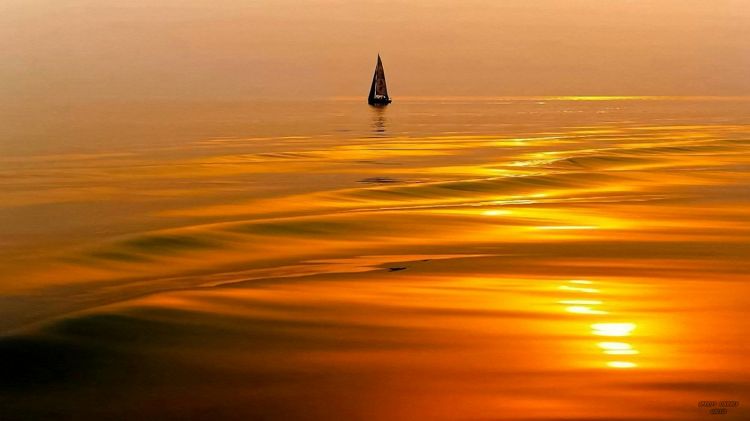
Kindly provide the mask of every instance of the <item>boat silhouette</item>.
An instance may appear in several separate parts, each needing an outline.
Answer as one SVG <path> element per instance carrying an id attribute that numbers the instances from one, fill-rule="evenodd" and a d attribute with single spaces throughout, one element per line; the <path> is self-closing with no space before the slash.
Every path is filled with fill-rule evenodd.
<path id="1" fill-rule="evenodd" d="M 377 61 L 370 90 L 368 97 L 368 104 L 373 105 L 387 105 L 391 103 L 391 100 L 388 95 L 384 71 L 380 56 L 378 53 Z"/>

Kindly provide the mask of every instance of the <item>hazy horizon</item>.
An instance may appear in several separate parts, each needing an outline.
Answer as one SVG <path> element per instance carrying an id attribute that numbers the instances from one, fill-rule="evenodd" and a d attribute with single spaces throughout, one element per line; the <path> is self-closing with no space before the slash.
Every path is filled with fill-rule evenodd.
<path id="1" fill-rule="evenodd" d="M 366 95 L 377 52 L 381 53 L 393 97 L 424 96 L 693 95 L 729 96 L 750 94 L 750 80 L 746 76 L 750 61 L 746 40 L 750 34 L 750 4 L 739 0 L 724 0 L 709 2 L 676 0 L 652 1 L 551 0 L 519 1 L 420 2 L 266 1 L 205 0 L 140 2 L 77 0 L 61 4 L 50 0 L 4 1 L 0 18 L 0 49 L 5 57 L 0 66 L 0 95 L 8 99 L 226 99 L 352 97 Z"/>

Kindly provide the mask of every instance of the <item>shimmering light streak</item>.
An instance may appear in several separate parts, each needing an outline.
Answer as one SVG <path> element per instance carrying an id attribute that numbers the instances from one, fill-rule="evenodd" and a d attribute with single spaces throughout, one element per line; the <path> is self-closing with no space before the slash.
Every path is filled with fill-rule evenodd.
<path id="1" fill-rule="evenodd" d="M 598 305 L 602 304 L 602 301 L 598 300 L 563 300 L 559 301 L 560 304 L 575 305 Z"/>
<path id="2" fill-rule="evenodd" d="M 594 288 L 577 287 L 573 286 L 564 285 L 559 287 L 559 289 L 564 290 L 576 292 L 589 293 L 598 293 L 599 291 L 598 289 Z"/>
<path id="3" fill-rule="evenodd" d="M 632 368 L 637 366 L 638 365 L 632 362 L 620 361 L 611 361 L 606 363 L 607 366 L 614 368 Z"/>
<path id="4" fill-rule="evenodd" d="M 631 349 L 631 345 L 629 343 L 621 342 L 599 342 L 597 345 L 601 348 L 611 350 L 618 350 Z"/>
<path id="5" fill-rule="evenodd" d="M 636 327 L 635 323 L 597 323 L 591 325 L 593 331 L 591 332 L 595 335 L 602 336 L 629 336 Z"/>
<path id="6" fill-rule="evenodd" d="M 505 210 L 487 210 L 482 212 L 482 215 L 488 216 L 492 216 L 507 215 L 511 213 L 511 211 Z"/>
<path id="7" fill-rule="evenodd" d="M 569 306 L 565 308 L 567 312 L 579 314 L 590 314 L 594 315 L 607 314 L 607 312 L 605 311 L 597 310 L 590 308 L 592 307 L 584 306 Z"/>

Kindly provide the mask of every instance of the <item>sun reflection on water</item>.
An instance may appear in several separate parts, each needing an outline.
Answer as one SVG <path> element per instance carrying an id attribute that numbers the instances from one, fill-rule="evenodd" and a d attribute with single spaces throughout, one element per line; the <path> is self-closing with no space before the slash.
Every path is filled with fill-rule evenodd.
<path id="1" fill-rule="evenodd" d="M 601 342 L 597 344 L 597 345 L 604 350 L 603 353 L 610 355 L 634 355 L 640 353 L 636 350 L 632 349 L 632 345 L 628 343 L 622 342 Z"/>
<path id="2" fill-rule="evenodd" d="M 636 364 L 632 362 L 620 361 L 611 361 L 606 364 L 608 367 L 617 368 L 632 368 L 637 366 Z"/>
<path id="3" fill-rule="evenodd" d="M 507 210 L 487 210 L 482 212 L 482 215 L 487 216 L 495 216 L 508 215 L 512 213 L 511 211 Z"/>
<path id="4" fill-rule="evenodd" d="M 599 290 L 595 288 L 581 287 L 565 285 L 559 287 L 559 289 L 569 291 L 587 293 L 597 293 L 600 291 Z"/>
<path id="5" fill-rule="evenodd" d="M 598 308 L 604 304 L 603 300 L 580 299 L 576 298 L 557 301 L 565 306 L 564 311 L 570 313 L 587 316 L 598 316 L 610 314 L 611 312 Z M 605 337 L 622 338 L 631 336 L 637 325 L 631 322 L 598 322 L 590 325 L 592 335 Z M 621 356 L 636 355 L 640 352 L 635 349 L 631 343 L 622 341 L 603 341 L 595 343 L 603 354 Z M 561 290 L 572 293 L 591 294 L 597 294 L 602 291 L 598 288 L 593 288 L 594 281 L 582 279 L 567 280 L 566 284 L 557 287 Z M 624 369 L 638 367 L 634 361 L 606 361 L 604 365 L 609 368 Z"/>
<path id="6" fill-rule="evenodd" d="M 592 329 L 592 334 L 600 336 L 630 336 L 632 331 L 637 327 L 634 323 L 597 323 L 591 325 Z"/>
<path id="7" fill-rule="evenodd" d="M 571 313 L 582 314 L 607 314 L 607 312 L 600 310 L 596 310 L 588 306 L 576 305 L 566 307 L 566 311 Z"/>

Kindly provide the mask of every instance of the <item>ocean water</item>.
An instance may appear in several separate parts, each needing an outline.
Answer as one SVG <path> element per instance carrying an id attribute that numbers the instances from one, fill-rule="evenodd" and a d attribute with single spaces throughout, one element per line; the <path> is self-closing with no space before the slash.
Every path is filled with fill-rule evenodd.
<path id="1" fill-rule="evenodd" d="M 750 327 L 750 98 L 541 97 L 537 98 L 396 98 L 388 108 L 369 108 L 360 98 L 307 102 L 108 102 L 77 104 L 5 104 L 0 111 L 4 129 L 0 159 L 0 419 L 527 420 L 738 420 L 750 417 Z"/>

